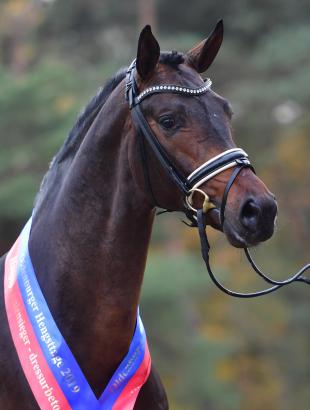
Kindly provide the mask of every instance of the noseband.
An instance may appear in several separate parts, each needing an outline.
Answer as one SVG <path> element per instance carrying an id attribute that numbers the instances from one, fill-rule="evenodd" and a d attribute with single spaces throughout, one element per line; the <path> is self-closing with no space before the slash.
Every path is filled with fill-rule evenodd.
<path id="1" fill-rule="evenodd" d="M 229 149 L 210 159 L 201 165 L 186 178 L 171 160 L 169 155 L 159 141 L 141 111 L 140 104 L 143 100 L 154 94 L 171 93 L 189 97 L 202 95 L 209 91 L 212 84 L 211 79 L 206 79 L 204 85 L 198 88 L 192 88 L 184 86 L 167 84 L 151 86 L 139 94 L 134 75 L 136 63 L 135 59 L 127 70 L 126 83 L 126 98 L 129 104 L 133 121 L 137 130 L 145 180 L 151 194 L 154 204 L 158 206 L 152 187 L 149 173 L 147 153 L 144 142 L 146 140 L 162 166 L 185 197 L 186 215 L 191 222 L 190 226 L 198 227 L 201 244 L 201 250 L 209 275 L 216 286 L 229 295 L 242 298 L 250 298 L 265 295 L 295 281 L 305 282 L 310 285 L 310 280 L 301 276 L 306 270 L 310 268 L 310 264 L 306 265 L 298 272 L 290 278 L 284 281 L 275 281 L 259 269 L 251 257 L 248 249 L 244 248 L 246 256 L 254 270 L 268 283 L 274 285 L 267 289 L 257 292 L 243 293 L 235 292 L 226 288 L 216 277 L 213 273 L 209 261 L 209 255 L 210 247 L 206 232 L 206 212 L 215 207 L 210 200 L 208 195 L 198 187 L 204 183 L 225 170 L 230 168 L 234 169 L 225 187 L 220 209 L 220 221 L 222 229 L 224 225 L 225 211 L 229 191 L 242 169 L 249 168 L 255 172 L 245 151 L 239 148 Z M 193 205 L 193 196 L 197 192 L 204 197 L 202 209 L 195 209 Z"/>

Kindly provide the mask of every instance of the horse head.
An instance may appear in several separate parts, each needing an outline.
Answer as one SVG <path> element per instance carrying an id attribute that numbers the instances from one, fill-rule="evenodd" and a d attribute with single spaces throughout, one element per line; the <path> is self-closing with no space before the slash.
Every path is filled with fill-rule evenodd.
<path id="1" fill-rule="evenodd" d="M 234 152 L 236 148 L 231 129 L 232 110 L 228 101 L 213 91 L 202 78 L 201 74 L 209 68 L 218 53 L 223 37 L 223 24 L 220 20 L 209 37 L 184 54 L 176 52 L 160 52 L 160 47 L 149 26 L 144 27 L 140 35 L 134 73 L 134 78 L 136 89 L 136 100 L 130 103 L 138 107 L 147 123 L 144 127 L 149 127 L 156 143 L 163 152 L 166 159 L 182 178 L 191 174 L 208 161 L 221 156 L 223 152 Z M 249 166 L 242 168 L 235 177 L 228 193 L 224 191 L 234 171 L 234 167 L 228 167 L 199 185 L 199 189 L 191 194 L 193 209 L 202 208 L 205 193 L 213 205 L 207 214 L 207 223 L 216 229 L 222 230 L 234 247 L 247 247 L 252 246 L 271 237 L 273 233 L 277 211 L 277 205 L 274 196 Z M 186 212 L 188 205 L 184 193 L 167 174 L 149 144 L 145 143 L 146 147 L 142 148 L 143 156 L 132 163 L 132 168 L 140 189 L 145 191 L 147 199 L 151 205 L 158 205 L 163 208 Z M 220 211 L 225 195 L 225 219 L 221 222 Z M 133 122 L 133 128 L 141 134 L 146 133 L 137 126 L 139 119 Z"/>

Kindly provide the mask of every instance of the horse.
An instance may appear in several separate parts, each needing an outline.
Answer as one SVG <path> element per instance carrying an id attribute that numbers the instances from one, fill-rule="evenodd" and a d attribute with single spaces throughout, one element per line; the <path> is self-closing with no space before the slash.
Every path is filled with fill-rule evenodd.
<path id="1" fill-rule="evenodd" d="M 184 193 L 162 164 L 151 145 L 142 139 L 128 102 L 128 76 L 126 69 L 121 69 L 99 91 L 87 106 L 53 160 L 36 197 L 29 241 L 29 251 L 39 284 L 55 320 L 94 392 L 98 398 L 128 350 L 135 329 L 141 288 L 156 207 L 174 211 L 189 212 Z M 207 70 L 217 55 L 223 39 L 223 24 L 221 20 L 209 36 L 186 53 L 171 51 L 162 53 L 149 25 L 141 31 L 138 42 L 136 62 L 130 70 L 140 94 L 142 112 L 150 129 L 172 164 L 184 175 L 189 175 L 206 161 L 236 149 L 230 125 L 232 112 L 229 102 L 204 84 L 201 74 Z M 220 220 L 220 209 L 225 187 L 234 169 L 230 166 L 201 184 L 198 191 L 192 197 L 192 206 L 197 210 L 205 204 L 204 193 L 213 203 L 206 215 L 206 223 L 215 229 L 222 230 L 234 247 L 253 246 L 272 237 L 277 209 L 274 195 L 249 167 L 243 167 L 235 178 L 226 201 L 224 224 Z M 1 324 L 0 375 L 0 408 L 8 410 L 31 410 L 39 408 L 23 373 L 12 341 L 6 315 L 2 288 L 0 300 Z M 148 378 L 140 390 L 134 406 L 134 410 L 168 410 L 168 399 L 159 375 L 153 363 Z M 162 93 L 156 86 L 174 84 L 180 87 L 179 91 Z M 4 273 L 5 254 L 1 259 L 1 275 Z M 143 92 L 147 90 L 154 90 L 144 99 Z"/>

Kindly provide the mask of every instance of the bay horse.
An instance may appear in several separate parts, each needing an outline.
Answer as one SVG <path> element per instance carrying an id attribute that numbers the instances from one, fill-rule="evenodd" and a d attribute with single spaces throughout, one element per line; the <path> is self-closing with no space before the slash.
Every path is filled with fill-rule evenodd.
<path id="1" fill-rule="evenodd" d="M 156 206 L 170 210 L 186 212 L 187 206 L 183 193 L 154 154 L 151 146 L 145 142 L 142 158 L 135 124 L 126 97 L 126 69 L 118 72 L 97 94 L 82 113 L 62 147 L 52 162 L 36 199 L 29 242 L 29 250 L 38 281 L 55 320 L 97 397 L 104 389 L 116 368 L 127 352 L 135 329 L 140 293 Z M 158 84 L 177 84 L 193 95 L 175 92 L 163 94 L 154 92 L 141 102 L 141 108 L 150 128 L 171 160 L 183 175 L 189 175 L 208 159 L 235 148 L 230 125 L 232 113 L 229 102 L 205 85 L 200 75 L 211 65 L 221 45 L 223 36 L 223 23 L 219 22 L 209 37 L 184 54 L 176 52 L 161 52 L 157 41 L 148 25 L 140 32 L 136 62 L 132 72 L 140 93 Z M 224 223 L 221 227 L 219 211 L 225 187 L 233 171 L 229 168 L 200 185 L 200 190 L 206 193 L 212 201 L 213 209 L 207 213 L 207 223 L 214 228 L 223 230 L 231 244 L 236 247 L 252 246 L 272 236 L 277 208 L 274 197 L 264 183 L 246 166 L 238 173 L 227 199 Z M 0 365 L 0 408 L 8 410 L 32 410 L 38 407 L 20 366 L 10 333 L 5 311 L 3 291 L 1 286 L 0 309 L 1 314 Z M 139 410 L 168 410 L 168 401 L 158 373 L 152 363 L 150 375 L 140 391 L 134 409 Z M 192 202 L 197 209 L 202 207 L 203 196 L 195 195 Z M 1 261 L 2 275 L 4 270 L 5 254 Z"/>

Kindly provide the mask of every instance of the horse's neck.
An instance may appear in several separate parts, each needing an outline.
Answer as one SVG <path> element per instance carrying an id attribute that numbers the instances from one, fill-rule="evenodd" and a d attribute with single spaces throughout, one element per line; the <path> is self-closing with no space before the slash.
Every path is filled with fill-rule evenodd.
<path id="1" fill-rule="evenodd" d="M 141 285 L 145 266 L 147 251 L 153 219 L 153 212 L 139 198 L 128 164 L 128 138 L 122 136 L 125 115 L 117 119 L 108 104 L 103 110 L 86 137 L 53 201 L 43 201 L 35 216 L 30 242 L 30 251 L 38 279 L 56 321 L 87 377 L 97 393 L 102 389 L 126 352 L 133 334 Z"/>

